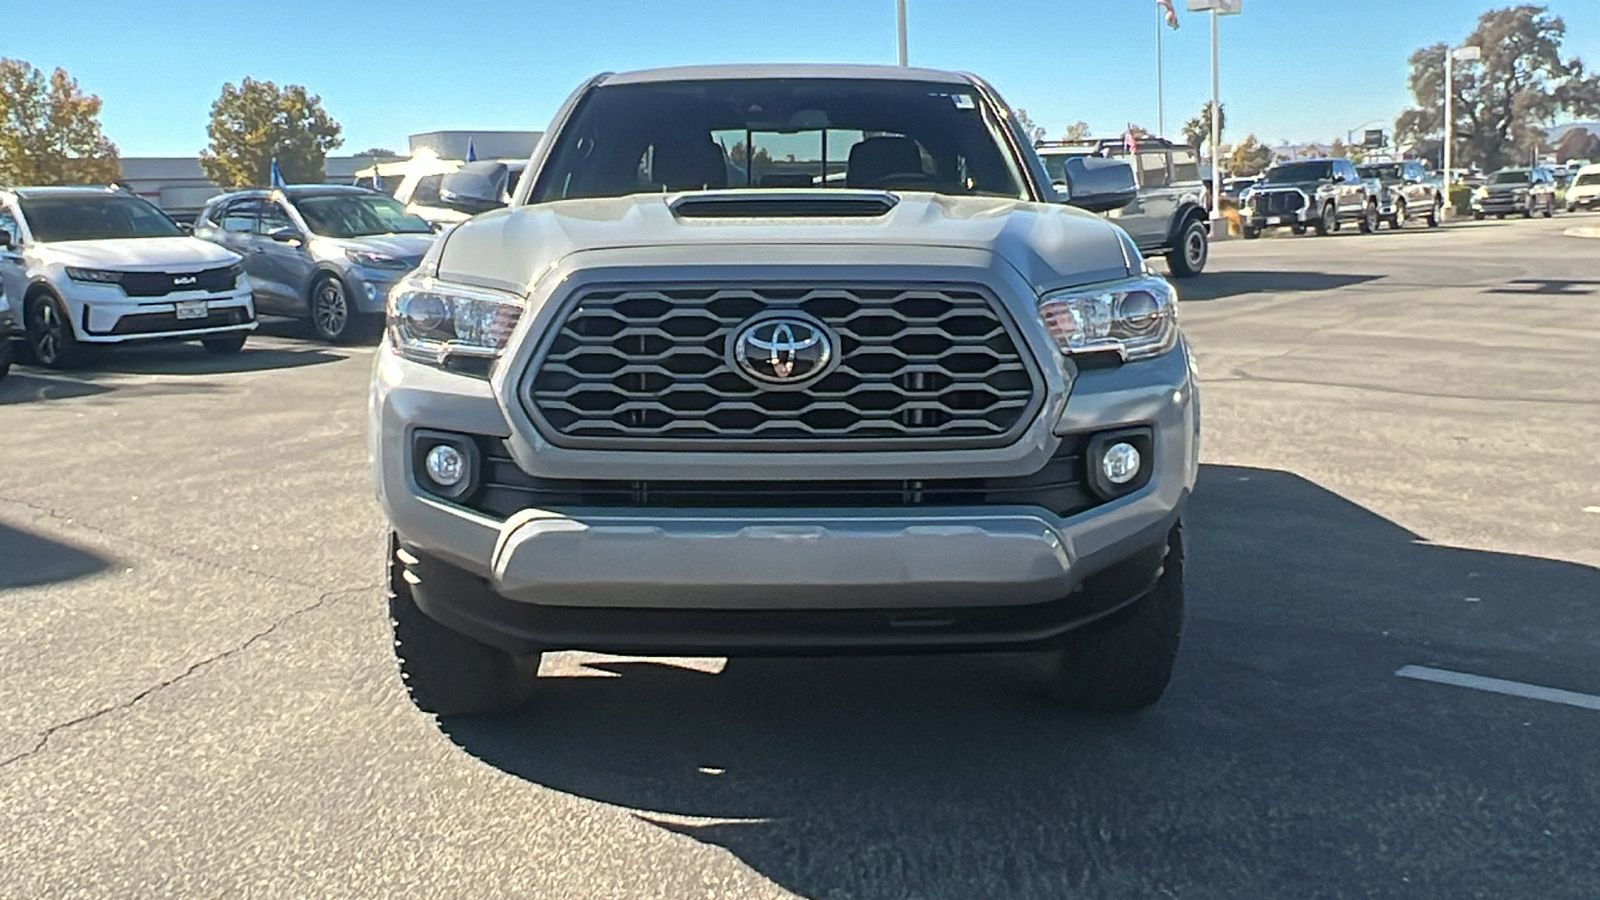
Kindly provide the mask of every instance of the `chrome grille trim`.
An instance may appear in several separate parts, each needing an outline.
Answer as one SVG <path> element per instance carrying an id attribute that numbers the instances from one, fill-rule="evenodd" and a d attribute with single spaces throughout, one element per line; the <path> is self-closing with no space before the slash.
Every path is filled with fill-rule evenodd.
<path id="1" fill-rule="evenodd" d="M 557 313 L 521 385 L 522 404 L 544 437 L 556 446 L 605 449 L 756 450 L 933 449 L 1002 446 L 1015 441 L 1037 413 L 1044 396 L 1043 380 L 1012 319 L 988 289 L 975 284 L 817 283 L 598 285 L 579 287 Z M 840 339 L 841 361 L 832 373 L 801 389 L 763 389 L 728 365 L 724 350 L 733 332 L 755 315 L 784 310 L 802 310 L 826 324 Z"/>

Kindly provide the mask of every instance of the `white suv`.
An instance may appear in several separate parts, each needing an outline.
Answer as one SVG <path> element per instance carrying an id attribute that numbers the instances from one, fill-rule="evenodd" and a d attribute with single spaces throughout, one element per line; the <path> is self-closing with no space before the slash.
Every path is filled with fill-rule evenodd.
<path id="1" fill-rule="evenodd" d="M 237 353 L 256 324 L 254 305 L 236 253 L 193 237 L 148 201 L 114 187 L 31 187 L 0 191 L 0 283 L 12 306 L 20 307 L 26 339 L 37 363 L 56 368 L 69 367 L 81 359 L 86 345 L 166 339 L 199 340 L 210 353 Z"/>

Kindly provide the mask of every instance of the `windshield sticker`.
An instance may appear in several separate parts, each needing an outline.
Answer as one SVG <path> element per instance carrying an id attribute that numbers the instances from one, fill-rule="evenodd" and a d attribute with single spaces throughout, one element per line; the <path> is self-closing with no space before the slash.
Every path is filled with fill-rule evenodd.
<path id="1" fill-rule="evenodd" d="M 966 94 L 952 94 L 952 99 L 956 108 L 963 110 L 971 110 L 976 108 L 975 100 L 973 96 Z"/>

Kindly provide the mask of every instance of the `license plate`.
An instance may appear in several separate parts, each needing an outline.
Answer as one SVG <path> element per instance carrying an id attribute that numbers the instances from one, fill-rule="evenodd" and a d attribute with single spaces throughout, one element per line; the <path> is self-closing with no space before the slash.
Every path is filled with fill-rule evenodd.
<path id="1" fill-rule="evenodd" d="M 1266 220 L 1266 225 L 1278 225 L 1282 223 L 1282 217 L 1278 216 L 1269 216 Z"/>
<path id="2" fill-rule="evenodd" d="M 176 303 L 176 318 L 182 320 L 207 318 L 208 313 L 207 301 L 181 301 Z"/>

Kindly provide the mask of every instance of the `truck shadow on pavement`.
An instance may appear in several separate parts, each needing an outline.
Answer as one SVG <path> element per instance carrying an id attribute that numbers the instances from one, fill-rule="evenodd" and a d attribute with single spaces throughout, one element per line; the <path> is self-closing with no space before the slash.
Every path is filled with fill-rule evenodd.
<path id="1" fill-rule="evenodd" d="M 92 576 L 110 568 L 113 562 L 94 552 L 0 522 L 0 592 L 10 589 L 58 583 Z"/>
<path id="2" fill-rule="evenodd" d="M 1177 288 L 1181 302 L 1207 301 L 1248 294 L 1314 292 L 1329 291 L 1378 280 L 1383 276 L 1298 271 L 1242 270 L 1209 272 L 1197 278 L 1178 283 Z"/>
<path id="3" fill-rule="evenodd" d="M 1276 470 L 1207 466 L 1188 516 L 1190 621 L 1173 686 L 1159 707 L 1124 719 L 1065 715 L 1034 694 L 1020 659 L 993 656 L 820 660 L 732 660 L 719 675 L 651 662 L 589 663 L 602 677 L 547 678 L 530 708 L 509 716 L 442 720 L 446 734 L 477 759 L 535 784 L 626 808 L 643 821 L 724 849 L 786 890 L 808 897 L 1586 897 L 1600 874 L 1600 774 L 1592 765 L 1595 712 L 1394 678 L 1396 668 L 1412 663 L 1600 692 L 1600 570 L 1563 562 L 1438 546 L 1300 477 Z"/>

